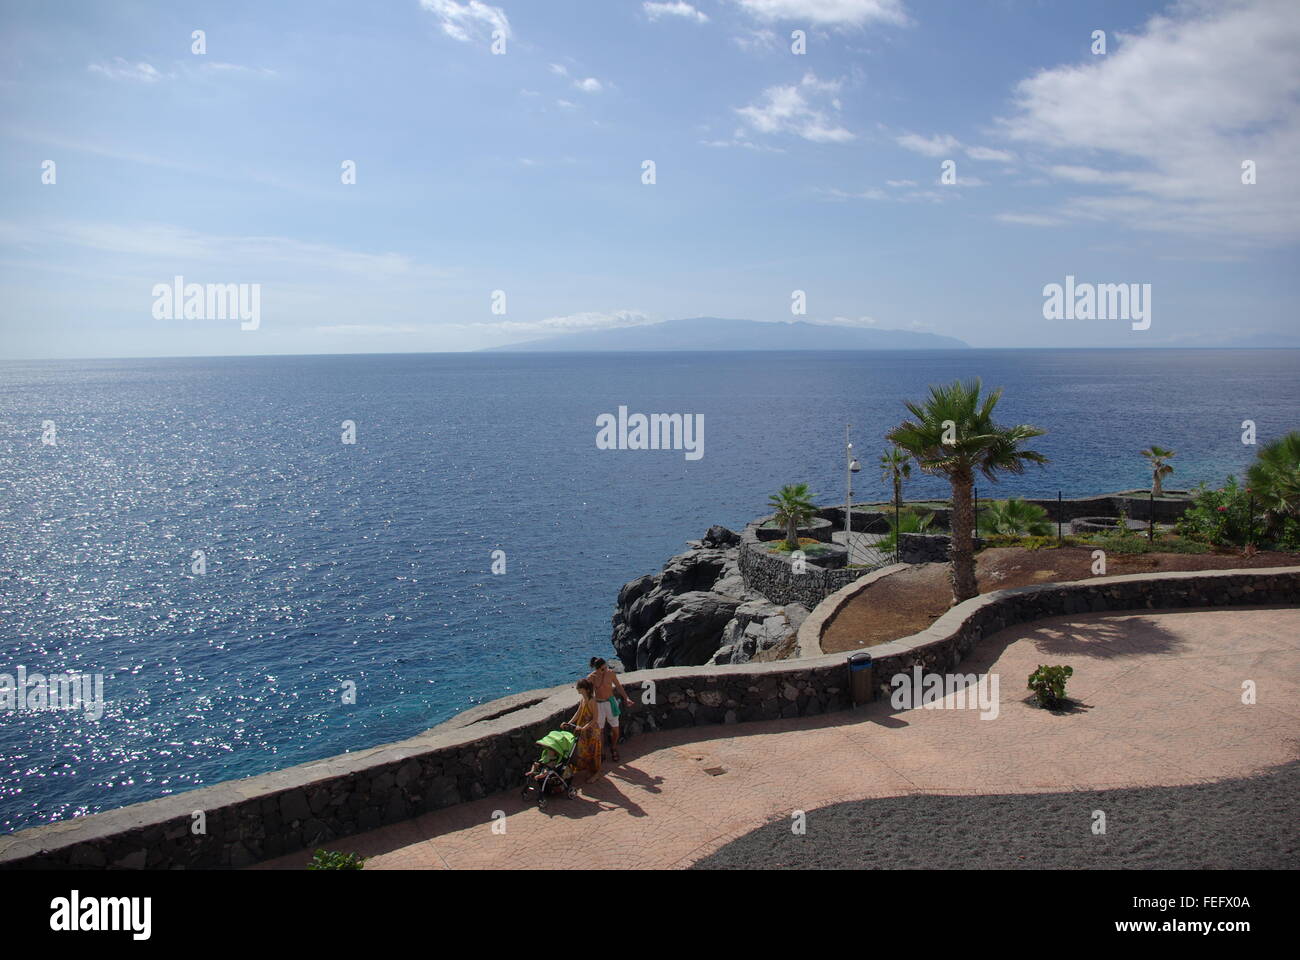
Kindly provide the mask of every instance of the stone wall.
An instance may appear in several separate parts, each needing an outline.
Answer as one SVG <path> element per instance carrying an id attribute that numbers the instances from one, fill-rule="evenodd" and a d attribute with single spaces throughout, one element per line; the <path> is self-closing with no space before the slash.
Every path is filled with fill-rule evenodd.
<path id="1" fill-rule="evenodd" d="M 1129 490 L 1083 498 L 1067 498 L 1058 503 L 1057 498 L 1022 498 L 1047 510 L 1051 522 L 1055 523 L 1059 511 L 1063 522 L 1086 516 L 1118 517 L 1122 508 L 1131 519 L 1147 520 L 1150 512 L 1148 498 L 1145 491 Z M 864 505 L 861 509 L 854 507 L 852 517 L 852 529 L 859 532 L 888 533 L 887 515 L 890 511 L 881 509 L 879 505 Z M 1193 504 L 1190 498 L 1167 496 L 1186 491 L 1166 491 L 1167 497 L 1154 502 L 1156 523 L 1174 523 Z M 844 506 L 821 507 L 817 515 L 831 522 L 835 530 L 844 530 Z M 1006 499 L 1008 495 L 990 485 L 981 485 L 978 490 L 981 507 L 995 500 Z M 948 524 L 948 509 L 940 508 L 932 511 L 935 525 L 946 528 Z"/>
<path id="2" fill-rule="evenodd" d="M 799 603 L 811 609 L 836 590 L 870 571 L 864 568 L 825 569 L 812 558 L 806 560 L 803 574 L 795 574 L 793 563 L 786 555 L 774 554 L 755 538 L 752 525 L 742 532 L 738 556 L 738 563 L 745 586 L 777 604 Z"/>
<path id="3" fill-rule="evenodd" d="M 926 534 L 904 533 L 899 536 L 898 560 L 903 563 L 915 564 L 920 563 L 947 563 L 950 559 L 951 536 L 944 534 Z M 984 547 L 984 539 L 977 537 L 973 539 L 974 549 L 978 551 Z"/>
<path id="4" fill-rule="evenodd" d="M 539 751 L 534 741 L 573 714 L 576 694 L 569 685 L 524 693 L 482 705 L 412 739 L 102 813 L 28 829 L 0 839 L 0 868 L 118 867 L 147 868 L 237 866 L 330 842 L 336 838 L 520 786 L 522 772 Z M 1300 596 L 1300 567 L 1111 577 L 1073 583 L 1036 585 L 987 593 L 956 606 L 922 633 L 871 648 L 877 694 L 888 694 L 889 677 L 917 665 L 938 673 L 953 669 L 981 638 L 1018 623 L 1064 614 L 1143 609 L 1296 603 Z M 622 679 L 637 701 L 653 687 L 653 703 L 639 702 L 624 718 L 633 732 L 816 715 L 850 707 L 845 656 L 827 655 L 811 659 L 714 667 L 684 667 L 632 672 Z M 196 809 L 206 815 L 206 834 L 196 837 L 190 829 Z M 500 798 L 503 810 L 519 802 L 510 792 Z"/>

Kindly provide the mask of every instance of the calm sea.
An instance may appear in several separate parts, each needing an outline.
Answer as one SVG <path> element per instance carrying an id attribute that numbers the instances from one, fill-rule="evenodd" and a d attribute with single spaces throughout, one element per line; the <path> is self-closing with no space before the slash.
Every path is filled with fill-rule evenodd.
<path id="1" fill-rule="evenodd" d="M 884 433 L 929 383 L 976 375 L 1005 390 L 1001 418 L 1048 429 L 1038 445 L 1054 462 L 980 494 L 1076 495 L 1145 485 L 1142 449 L 1154 442 L 1177 450 L 1170 487 L 1220 481 L 1254 455 L 1241 441 L 1241 421 L 1252 419 L 1263 440 L 1300 425 L 1300 351 L 972 351 L 950 353 L 559 355 L 433 355 L 0 363 L 0 670 L 103 672 L 107 707 L 100 721 L 65 712 L 0 713 L 0 830 L 12 830 L 408 737 L 480 701 L 576 677 L 592 654 L 609 654 L 609 620 L 619 585 L 652 570 L 715 522 L 738 526 L 763 511 L 767 495 L 785 482 L 808 481 L 825 502 L 843 502 L 843 425 L 850 423 L 864 468 L 857 481 L 859 500 L 888 496 L 875 466 Z M 631 412 L 704 414 L 704 456 L 689 462 L 681 451 L 598 451 L 595 418 L 623 405 Z M 941 482 L 925 477 L 908 486 L 908 496 L 943 496 Z M 356 443 L 341 443 L 343 421 L 355 422 Z M 347 681 L 356 684 L 356 705 L 341 703 Z M 43 421 L 53 421 L 55 444 L 42 443 Z M 505 574 L 491 573 L 496 550 L 505 553 Z M 206 573 L 193 573 L 195 551 L 204 551 Z"/>

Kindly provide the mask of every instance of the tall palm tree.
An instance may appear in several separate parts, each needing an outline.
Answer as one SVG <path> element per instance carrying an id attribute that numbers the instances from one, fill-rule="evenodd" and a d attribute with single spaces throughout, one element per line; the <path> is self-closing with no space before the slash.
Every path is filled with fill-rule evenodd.
<path id="1" fill-rule="evenodd" d="M 1162 497 L 1162 479 L 1173 472 L 1174 468 L 1167 463 L 1168 459 L 1176 455 L 1175 451 L 1152 445 L 1149 449 L 1141 451 L 1141 455 L 1147 458 L 1151 464 L 1153 473 L 1153 480 L 1151 492 L 1154 497 Z"/>
<path id="2" fill-rule="evenodd" d="M 930 395 L 923 404 L 905 403 L 913 419 L 906 420 L 887 434 L 885 439 L 909 452 L 924 472 L 947 476 L 952 488 L 951 532 L 952 582 L 955 604 L 977 595 L 972 535 L 974 525 L 973 490 L 976 471 L 995 482 L 999 472 L 1022 474 L 1027 463 L 1046 464 L 1047 458 L 1038 452 L 1020 448 L 1027 441 L 1047 432 L 1030 424 L 1002 427 L 993 420 L 993 412 L 1003 392 L 1000 388 L 981 398 L 982 382 L 977 378 L 970 381 L 930 387 Z"/>
<path id="3" fill-rule="evenodd" d="M 911 455 L 895 445 L 883 454 L 880 459 L 882 478 L 887 482 L 891 482 L 893 491 L 893 503 L 896 509 L 901 508 L 902 481 L 911 477 Z"/>
<path id="4" fill-rule="evenodd" d="M 807 483 L 785 485 L 774 495 L 769 497 L 769 505 L 773 508 L 776 522 L 786 526 L 786 544 L 791 551 L 798 549 L 798 526 L 816 515 L 817 509 L 812 502 Z"/>
<path id="5" fill-rule="evenodd" d="M 1248 468 L 1246 476 L 1248 488 L 1264 510 L 1264 520 L 1270 531 L 1276 529 L 1278 523 L 1287 516 L 1300 517 L 1300 432 L 1293 431 L 1259 449 L 1255 462 Z"/>

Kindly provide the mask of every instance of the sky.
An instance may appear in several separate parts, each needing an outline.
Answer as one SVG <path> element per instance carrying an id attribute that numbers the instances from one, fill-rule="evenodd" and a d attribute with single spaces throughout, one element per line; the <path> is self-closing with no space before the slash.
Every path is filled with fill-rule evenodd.
<path id="1" fill-rule="evenodd" d="M 1296 305 L 1300 287 L 1300 5 L 1293 0 L 1190 2 L 1010 0 L 384 0 L 380 2 L 4 2 L 0 18 L 0 358 L 301 354 L 472 350 L 566 333 L 704 315 L 869 326 L 953 335 L 977 347 L 1214 346 L 1300 334 Z M 1151 325 L 1139 331 L 1126 319 L 1046 319 L 1044 286 L 1075 282 L 1150 284 Z M 259 297 L 255 324 L 225 315 L 166 316 L 159 288 L 180 275 L 187 284 L 241 284 Z"/>

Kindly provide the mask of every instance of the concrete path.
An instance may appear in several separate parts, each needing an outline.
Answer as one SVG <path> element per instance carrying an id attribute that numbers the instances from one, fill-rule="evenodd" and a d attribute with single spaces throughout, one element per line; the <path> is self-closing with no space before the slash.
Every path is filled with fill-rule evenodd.
<path id="1" fill-rule="evenodd" d="M 365 868 L 663 868 L 684 866 L 767 821 L 845 800 L 923 793 L 1019 793 L 1140 786 L 1168 786 L 1247 775 L 1300 756 L 1300 607 L 1071 616 L 1039 621 L 986 638 L 959 670 L 999 676 L 999 714 L 992 720 L 971 709 L 894 710 L 885 702 L 827 717 L 686 729 L 638 737 L 623 752 L 623 762 L 572 800 L 557 796 L 543 813 L 512 791 L 327 844 L 371 858 Z M 1054 714 L 1026 704 L 1026 678 L 1039 663 L 1069 663 L 1075 670 L 1067 691 L 1080 704 L 1073 712 Z M 308 850 L 258 865 L 263 868 L 301 868 L 311 855 Z M 1254 682 L 1257 703 L 1242 704 L 1242 683 Z M 494 810 L 505 824 L 505 833 L 493 832 Z"/>

